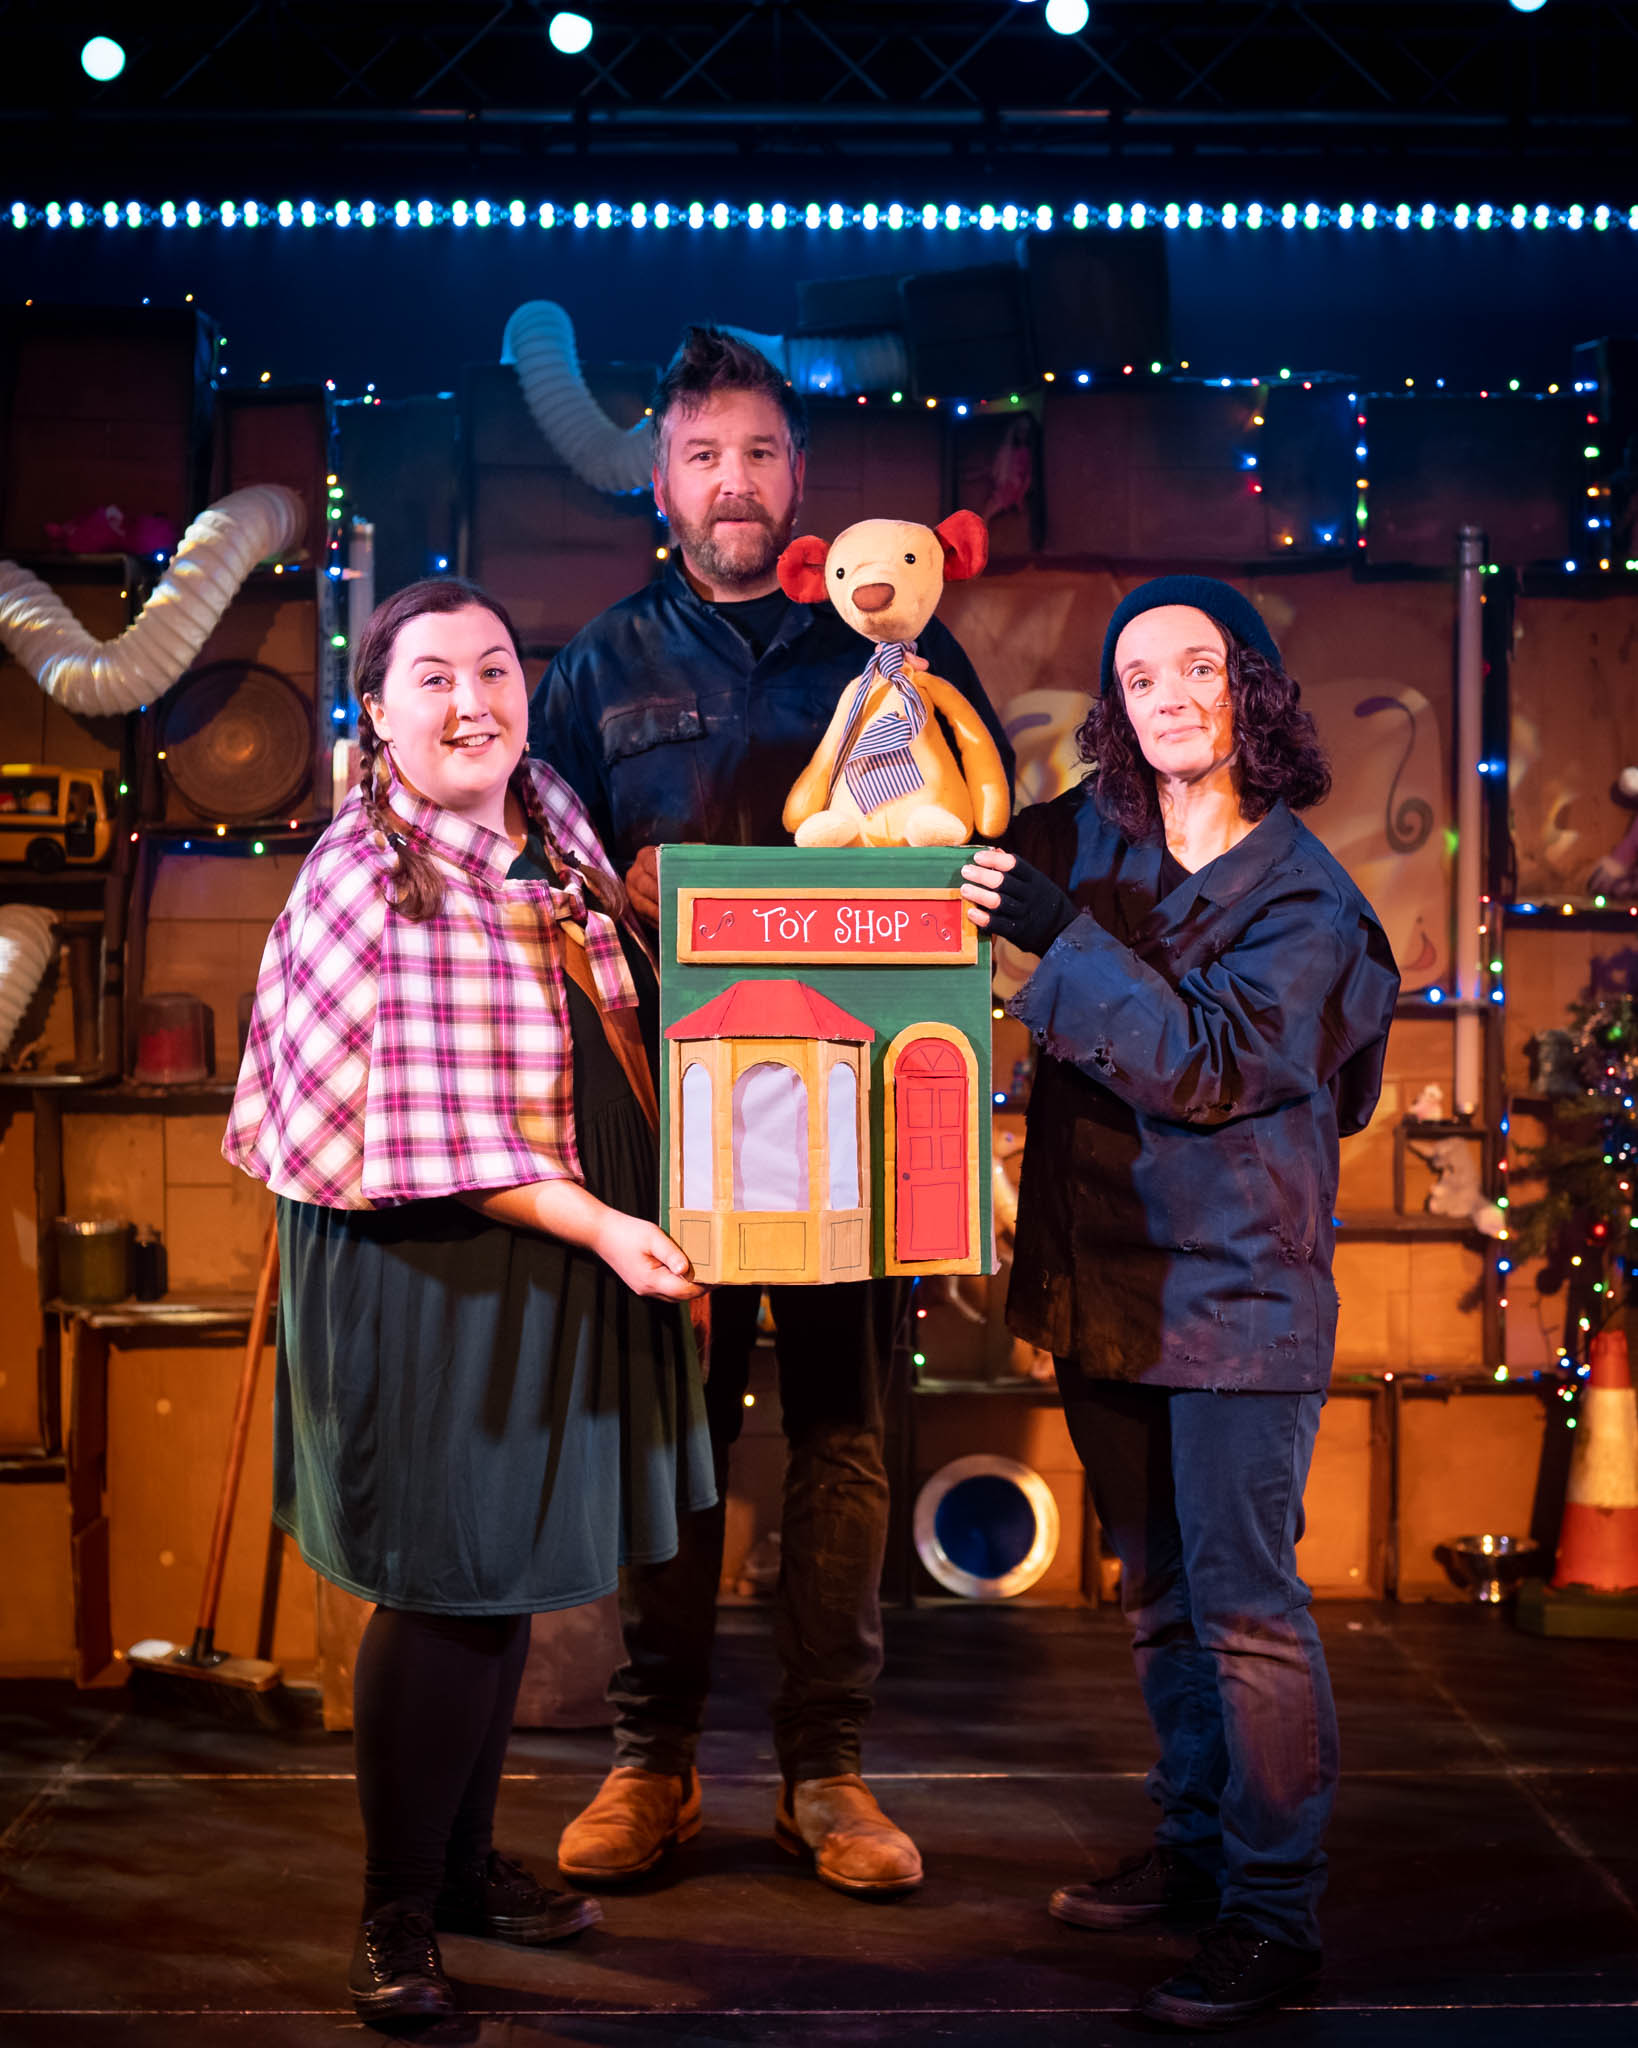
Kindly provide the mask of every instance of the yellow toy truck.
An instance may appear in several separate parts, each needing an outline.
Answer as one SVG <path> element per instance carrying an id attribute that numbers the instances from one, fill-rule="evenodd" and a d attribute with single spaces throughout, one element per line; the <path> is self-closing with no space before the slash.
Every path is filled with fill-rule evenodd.
<path id="1" fill-rule="evenodd" d="M 107 771 L 40 764 L 0 764 L 0 866 L 23 865 L 39 874 L 54 874 L 69 865 L 91 866 L 107 858 L 113 843 L 113 807 Z"/>

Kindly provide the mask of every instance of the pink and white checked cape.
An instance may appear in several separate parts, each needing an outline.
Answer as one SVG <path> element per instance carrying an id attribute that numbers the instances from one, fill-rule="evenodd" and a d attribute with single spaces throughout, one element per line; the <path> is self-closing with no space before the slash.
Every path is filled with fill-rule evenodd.
<path id="1" fill-rule="evenodd" d="M 253 1018 L 222 1149 L 227 1159 L 280 1194 L 334 1208 L 367 1208 L 438 1196 L 582 1176 L 573 1127 L 572 1057 L 559 920 L 584 922 L 591 969 L 605 1007 L 630 1007 L 637 1000 L 614 924 L 572 874 L 566 887 L 505 878 L 515 854 L 506 837 L 469 823 L 395 784 L 391 804 L 409 839 L 436 858 L 447 889 L 441 913 L 422 924 L 400 917 L 389 904 L 394 858 L 353 791 L 306 860 L 262 956 Z M 559 858 L 595 876 L 596 896 L 636 932 L 623 891 L 577 798 L 549 768 L 527 759 L 520 765 L 540 796 Z"/>

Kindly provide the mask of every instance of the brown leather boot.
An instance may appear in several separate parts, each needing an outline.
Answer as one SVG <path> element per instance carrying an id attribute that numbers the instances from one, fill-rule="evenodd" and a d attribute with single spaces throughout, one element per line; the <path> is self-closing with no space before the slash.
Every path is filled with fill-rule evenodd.
<path id="1" fill-rule="evenodd" d="M 633 1767 L 617 1767 L 611 1770 L 589 1806 L 567 1825 L 559 1842 L 558 1867 L 565 1877 L 586 1884 L 614 1884 L 633 1879 L 652 1869 L 671 1846 L 697 1835 L 701 1824 L 701 1796 L 697 1773 L 692 1767 L 683 1775 L 655 1772 Z"/>
<path id="2" fill-rule="evenodd" d="M 889 1897 L 907 1892 L 921 1883 L 923 1872 L 920 1855 L 910 1838 L 890 1821 L 859 1774 L 785 1782 L 774 1825 L 777 1841 L 793 1854 L 811 1853 L 819 1879 L 839 1890 L 860 1896 Z"/>

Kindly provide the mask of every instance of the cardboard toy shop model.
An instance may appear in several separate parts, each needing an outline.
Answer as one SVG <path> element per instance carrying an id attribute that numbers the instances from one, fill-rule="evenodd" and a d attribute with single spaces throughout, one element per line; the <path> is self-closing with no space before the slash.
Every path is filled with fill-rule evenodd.
<path id="1" fill-rule="evenodd" d="M 786 849 L 665 846 L 660 852 L 663 1223 L 707 1283 L 818 1284 L 880 1275 L 990 1271 L 990 947 L 961 911 L 961 847 Z"/>
<path id="2" fill-rule="evenodd" d="M 810 535 L 791 542 L 778 561 L 781 586 L 798 603 L 828 602 L 875 648 L 865 668 L 841 693 L 828 731 L 787 798 L 783 822 L 799 842 L 791 849 L 670 846 L 660 849 L 661 945 L 663 1224 L 707 1283 L 816 1284 L 894 1274 L 990 1272 L 990 946 L 963 913 L 959 875 L 971 833 L 999 834 L 1010 810 L 1007 777 L 977 710 L 951 684 L 909 661 L 947 581 L 982 571 L 988 534 L 977 515 L 960 510 L 936 528 L 893 519 L 860 521 L 829 543 Z"/>

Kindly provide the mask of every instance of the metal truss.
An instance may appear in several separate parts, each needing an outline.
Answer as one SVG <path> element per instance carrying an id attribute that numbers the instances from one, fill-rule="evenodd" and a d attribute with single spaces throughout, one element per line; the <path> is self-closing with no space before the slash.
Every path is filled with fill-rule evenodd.
<path id="1" fill-rule="evenodd" d="M 1029 161 L 1043 178 L 1098 158 L 1199 173 L 1222 159 L 1293 169 L 1340 163 L 1354 185 L 1364 164 L 1391 182 L 1415 167 L 1511 154 L 1526 168 L 1625 166 L 1634 157 L 1638 5 L 1559 0 L 1526 17 L 1499 0 L 1094 0 L 1089 27 L 1069 39 L 1048 32 L 1040 5 L 990 0 L 577 0 L 596 28 L 587 53 L 563 58 L 548 46 L 544 0 L 252 0 L 129 7 L 0 0 L 0 119 L 25 146 L 7 154 L 55 187 L 67 168 L 260 154 L 284 166 L 301 159 L 328 176 L 404 160 L 458 174 L 480 164 L 704 158 L 757 178 L 776 165 L 943 164 L 958 173 Z M 89 33 L 119 35 L 130 59 L 120 79 L 97 87 L 80 74 L 76 51 Z"/>

